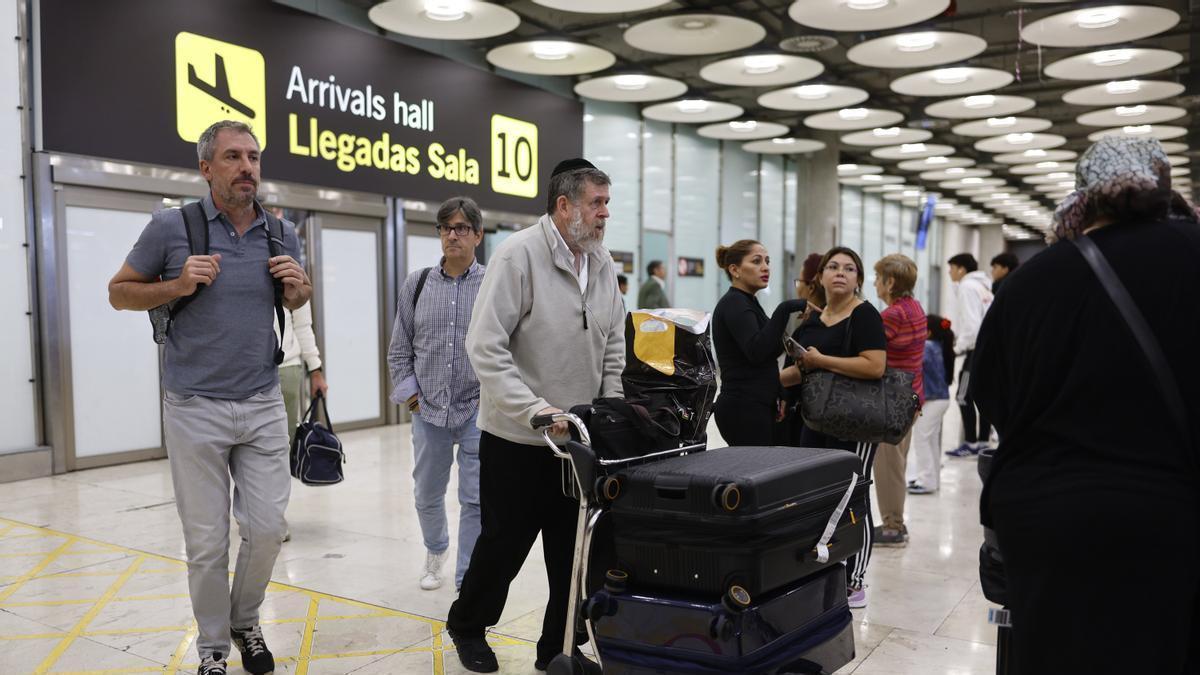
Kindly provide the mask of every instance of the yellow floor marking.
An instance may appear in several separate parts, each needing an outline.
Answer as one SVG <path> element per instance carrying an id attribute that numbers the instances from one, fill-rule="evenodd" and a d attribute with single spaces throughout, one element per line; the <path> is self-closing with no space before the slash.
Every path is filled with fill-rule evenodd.
<path id="1" fill-rule="evenodd" d="M 195 639 L 198 634 L 198 630 L 194 620 L 177 647 L 167 668 L 167 672 L 174 673 L 179 669 L 186 655 L 191 642 Z"/>
<path id="2" fill-rule="evenodd" d="M 47 672 L 50 668 L 104 608 L 120 589 L 134 574 L 139 566 L 144 562 L 145 558 L 139 555 L 132 563 L 122 576 L 112 583 L 101 597 L 93 606 L 76 624 L 34 671 L 35 675 L 40 675 Z"/>
<path id="3" fill-rule="evenodd" d="M 68 548 L 77 540 L 70 538 L 53 551 L 41 553 L 46 557 L 36 566 L 22 575 L 11 585 L 0 590 L 0 603 L 2 603 L 19 589 L 23 587 L 26 582 L 34 577 L 45 569 L 57 559 Z"/>
<path id="4" fill-rule="evenodd" d="M 318 615 L 320 599 L 316 597 L 310 599 L 303 635 L 300 652 L 297 664 L 296 675 L 306 675 L 313 646 L 314 636 L 314 630 Z"/>
<path id="5" fill-rule="evenodd" d="M 432 643 L 433 649 L 433 669 L 434 675 L 444 675 L 444 648 L 441 628 L 434 630 Z"/>

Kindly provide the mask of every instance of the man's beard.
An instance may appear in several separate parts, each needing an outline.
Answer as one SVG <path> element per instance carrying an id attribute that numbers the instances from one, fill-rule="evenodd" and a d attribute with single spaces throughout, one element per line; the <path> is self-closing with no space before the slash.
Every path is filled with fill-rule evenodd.
<path id="1" fill-rule="evenodd" d="M 573 218 L 567 225 L 567 231 L 575 246 L 583 253 L 590 254 L 599 252 L 603 244 L 604 231 L 597 232 L 594 225 L 590 226 L 584 224 L 581 211 L 575 210 Z M 605 222 L 599 219 L 595 225 L 601 225 Z"/>
<path id="2" fill-rule="evenodd" d="M 238 189 L 237 190 L 231 182 L 226 188 L 220 196 L 225 205 L 236 208 L 244 208 L 250 206 L 255 201 L 257 193 L 257 183 L 254 191 L 250 193 L 245 193 Z"/>

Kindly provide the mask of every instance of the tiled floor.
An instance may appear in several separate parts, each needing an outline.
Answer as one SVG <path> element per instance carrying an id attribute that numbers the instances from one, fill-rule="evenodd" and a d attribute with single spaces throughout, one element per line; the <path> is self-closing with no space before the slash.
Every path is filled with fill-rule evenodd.
<path id="1" fill-rule="evenodd" d="M 194 629 L 186 593 L 182 543 L 166 462 L 160 461 L 79 472 L 51 478 L 0 484 L 0 675 L 34 672 L 195 672 Z M 284 673 L 463 673 L 442 632 L 442 620 L 455 594 L 451 585 L 430 593 L 416 587 L 424 554 L 412 504 L 410 439 L 407 425 L 341 434 L 349 457 L 346 483 L 330 488 L 295 486 L 288 514 L 293 536 L 280 555 L 264 611 L 264 631 Z M 911 543 L 904 549 L 877 548 L 868 574 L 870 605 L 855 612 L 858 658 L 837 673 L 905 675 L 968 675 L 994 672 L 994 629 L 985 622 L 988 606 L 977 583 L 976 558 L 981 536 L 977 520 L 978 481 L 973 460 L 946 460 L 941 494 L 908 498 Z M 508 605 L 492 637 L 505 673 L 534 673 L 532 642 L 538 635 L 547 585 L 537 546 L 510 592 Z M 947 439 L 957 436 L 957 414 L 947 415 Z"/>

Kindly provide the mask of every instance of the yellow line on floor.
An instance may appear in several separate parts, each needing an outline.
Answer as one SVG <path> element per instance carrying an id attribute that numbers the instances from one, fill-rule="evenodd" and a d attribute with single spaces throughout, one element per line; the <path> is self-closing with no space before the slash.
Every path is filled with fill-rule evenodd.
<path id="1" fill-rule="evenodd" d="M 316 597 L 310 598 L 296 671 L 296 675 L 307 675 L 309 662 L 309 658 L 312 652 L 314 637 L 314 630 L 318 615 L 320 598 Z"/>
<path id="2" fill-rule="evenodd" d="M 194 620 L 177 647 L 167 668 L 167 672 L 172 673 L 176 672 L 180 667 L 191 643 L 198 634 L 198 629 Z"/>
<path id="3" fill-rule="evenodd" d="M 122 576 L 112 583 L 102 596 L 93 606 L 75 625 L 34 671 L 35 675 L 40 675 L 48 671 L 74 641 L 86 628 L 104 608 L 126 582 L 133 576 L 137 569 L 144 561 L 144 557 L 139 556 L 131 564 Z"/>
<path id="4" fill-rule="evenodd" d="M 44 570 L 66 551 L 76 540 L 72 538 L 69 538 L 53 551 L 43 552 L 42 555 L 46 556 L 41 562 L 32 569 L 25 573 L 9 586 L 0 590 L 0 603 L 4 602 L 18 590 L 29 580 Z"/>

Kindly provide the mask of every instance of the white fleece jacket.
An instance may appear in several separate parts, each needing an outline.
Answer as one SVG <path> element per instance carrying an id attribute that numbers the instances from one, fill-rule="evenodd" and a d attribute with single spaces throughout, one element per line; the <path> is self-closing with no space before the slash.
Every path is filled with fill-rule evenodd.
<path id="1" fill-rule="evenodd" d="M 581 295 L 572 255 L 561 240 L 549 216 L 543 215 L 536 225 L 509 236 L 491 256 L 474 308 L 466 339 L 467 354 L 480 383 L 479 429 L 516 443 L 542 445 L 541 435 L 529 425 L 533 415 L 550 406 L 565 410 L 598 397 L 622 396 L 621 374 L 625 365 L 624 308 L 617 286 L 614 264 L 607 248 L 590 255 L 586 292 Z"/>
<path id="2" fill-rule="evenodd" d="M 967 274 L 957 285 L 957 306 L 958 322 L 953 327 L 955 335 L 955 352 L 961 354 L 973 350 L 983 318 L 992 302 L 991 280 L 988 274 L 982 271 L 977 270 Z"/>

